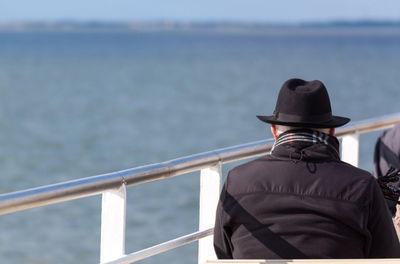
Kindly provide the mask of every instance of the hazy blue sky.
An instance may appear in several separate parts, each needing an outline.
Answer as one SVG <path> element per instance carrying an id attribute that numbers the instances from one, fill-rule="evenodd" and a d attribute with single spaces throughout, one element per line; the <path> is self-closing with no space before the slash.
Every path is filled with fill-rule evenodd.
<path id="1" fill-rule="evenodd" d="M 162 20 L 185 21 L 238 21 L 261 22 L 289 22 L 322 21 L 343 19 L 347 20 L 364 19 L 381 19 L 400 20 L 400 0 L 274 0 L 199 0 L 195 1 L 185 0 L 144 0 L 140 1 L 134 0 L 66 0 L 62 1 L 52 0 L 0 0 L 0 21 L 33 21 L 43 20 L 47 21 L 68 20 L 89 21 L 93 20 L 112 21 L 145 21 Z"/>

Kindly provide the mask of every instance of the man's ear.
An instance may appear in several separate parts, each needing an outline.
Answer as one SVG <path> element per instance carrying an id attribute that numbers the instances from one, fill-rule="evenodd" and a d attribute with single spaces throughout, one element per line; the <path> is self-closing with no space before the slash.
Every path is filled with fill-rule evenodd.
<path id="1" fill-rule="evenodd" d="M 276 126 L 272 124 L 271 123 L 270 130 L 271 128 L 271 133 L 272 133 L 275 139 L 277 139 L 277 135 Z"/>
<path id="2" fill-rule="evenodd" d="M 330 128 L 329 130 L 329 134 L 333 136 L 335 135 L 335 128 Z"/>

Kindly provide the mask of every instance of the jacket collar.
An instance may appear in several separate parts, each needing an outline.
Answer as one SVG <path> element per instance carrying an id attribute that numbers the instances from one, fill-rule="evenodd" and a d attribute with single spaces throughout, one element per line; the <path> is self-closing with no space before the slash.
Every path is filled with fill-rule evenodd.
<path id="1" fill-rule="evenodd" d="M 281 157 L 287 157 L 294 161 L 309 160 L 333 159 L 338 160 L 340 159 L 339 148 L 339 142 L 336 137 L 314 130 L 304 129 L 295 129 L 284 132 L 280 135 L 275 142 L 272 148 L 271 153 L 272 156 Z"/>

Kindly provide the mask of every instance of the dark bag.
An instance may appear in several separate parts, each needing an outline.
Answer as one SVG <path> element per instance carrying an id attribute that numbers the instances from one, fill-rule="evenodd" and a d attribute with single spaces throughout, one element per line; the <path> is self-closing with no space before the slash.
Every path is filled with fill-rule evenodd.
<path id="1" fill-rule="evenodd" d="M 400 194 L 400 169 L 396 169 L 392 167 L 391 167 L 387 173 L 383 176 L 377 179 L 383 193 L 384 197 L 388 200 L 394 201 L 398 204 L 400 204 L 399 198 Z"/>

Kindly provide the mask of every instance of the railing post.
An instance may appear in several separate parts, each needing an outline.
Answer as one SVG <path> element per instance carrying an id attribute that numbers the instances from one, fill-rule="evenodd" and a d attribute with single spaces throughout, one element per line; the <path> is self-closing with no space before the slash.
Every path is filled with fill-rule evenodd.
<path id="1" fill-rule="evenodd" d="M 218 165 L 201 170 L 200 177 L 200 198 L 199 221 L 199 231 L 214 227 L 215 221 L 216 212 L 216 208 L 219 198 L 220 191 L 222 179 L 221 163 L 216 164 Z M 198 259 L 198 263 L 201 264 L 205 263 L 206 260 L 210 260 L 217 259 L 214 251 L 213 244 L 213 236 L 209 236 L 199 240 Z"/>
<path id="2" fill-rule="evenodd" d="M 126 187 L 124 183 L 118 190 L 111 190 L 107 191 L 102 194 L 102 203 L 101 226 L 101 236 L 100 259 L 100 263 L 108 262 L 121 257 L 125 255 L 125 236 L 126 214 Z"/>
<path id="3" fill-rule="evenodd" d="M 342 160 L 354 166 L 358 167 L 359 159 L 359 134 L 351 134 L 344 136 L 342 139 Z"/>

